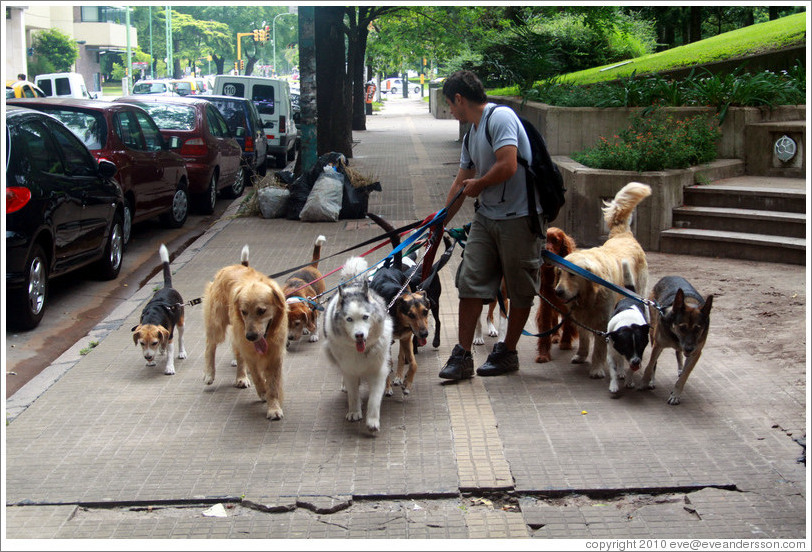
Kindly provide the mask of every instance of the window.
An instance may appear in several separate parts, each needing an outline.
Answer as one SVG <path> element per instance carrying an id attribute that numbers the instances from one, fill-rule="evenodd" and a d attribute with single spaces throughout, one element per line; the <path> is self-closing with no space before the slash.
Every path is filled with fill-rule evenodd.
<path id="1" fill-rule="evenodd" d="M 194 130 L 196 126 L 196 113 L 194 107 L 183 105 L 164 104 L 156 103 L 137 104 L 146 110 L 154 120 L 159 128 L 165 130 Z"/>
<path id="2" fill-rule="evenodd" d="M 59 145 L 64 155 L 67 169 L 66 173 L 70 176 L 91 176 L 97 173 L 97 166 L 95 161 L 77 137 L 70 131 L 57 123 L 48 120 L 47 124 L 56 141 Z"/>
<path id="3" fill-rule="evenodd" d="M 241 104 L 239 104 L 233 101 L 220 100 L 216 100 L 212 102 L 219 110 L 226 122 L 229 129 L 232 133 L 236 132 L 236 128 L 241 126 L 246 128 L 244 111 Z"/>
<path id="4" fill-rule="evenodd" d="M 41 81 L 38 84 L 43 91 L 47 96 L 52 96 L 53 94 L 50 78 L 45 80 Z"/>
<path id="5" fill-rule="evenodd" d="M 163 141 L 158 128 L 153 121 L 147 114 L 137 111 L 134 114 L 141 128 L 145 142 L 147 151 L 160 151 L 163 147 Z"/>
<path id="6" fill-rule="evenodd" d="M 81 9 L 81 22 L 96 22 L 123 23 L 126 19 L 126 15 L 125 8 L 120 8 L 109 6 L 83 6 Z"/>
<path id="7" fill-rule="evenodd" d="M 229 133 L 225 122 L 220 114 L 215 107 L 210 105 L 206 110 L 209 130 L 212 135 L 216 137 L 228 137 Z"/>
<path id="8" fill-rule="evenodd" d="M 101 149 L 106 142 L 107 129 L 105 120 L 100 113 L 91 111 L 80 111 L 68 109 L 62 109 L 55 107 L 41 110 L 53 115 L 69 128 L 89 149 L 94 150 Z"/>
<path id="9" fill-rule="evenodd" d="M 245 97 L 245 87 L 244 83 L 238 82 L 225 82 L 223 86 L 223 95 L 239 97 Z"/>
<path id="10" fill-rule="evenodd" d="M 56 96 L 71 96 L 71 88 L 69 79 L 65 77 L 55 79 L 56 91 Z"/>
<path id="11" fill-rule="evenodd" d="M 137 120 L 132 112 L 125 112 L 117 113 L 115 118 L 116 122 L 116 131 L 123 143 L 131 149 L 142 150 L 146 149 L 144 138 Z"/>
<path id="12" fill-rule="evenodd" d="M 275 90 L 273 86 L 265 85 L 254 85 L 253 89 L 252 100 L 256 103 L 259 113 L 269 115 L 275 114 L 274 113 Z"/>
<path id="13" fill-rule="evenodd" d="M 64 166 L 56 148 L 43 124 L 38 121 L 26 121 L 20 125 L 19 137 L 27 155 L 21 157 L 21 169 L 25 172 L 43 172 L 55 174 L 64 174 Z"/>

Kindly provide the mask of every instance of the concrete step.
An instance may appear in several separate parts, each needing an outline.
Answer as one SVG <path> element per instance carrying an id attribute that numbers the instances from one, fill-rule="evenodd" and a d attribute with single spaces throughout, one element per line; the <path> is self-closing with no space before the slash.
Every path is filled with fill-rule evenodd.
<path id="1" fill-rule="evenodd" d="M 773 235 L 801 238 L 806 236 L 806 215 L 802 213 L 793 213 L 747 209 L 716 207 L 686 206 L 673 209 L 673 227 L 683 229 L 700 229 Z"/>
<path id="2" fill-rule="evenodd" d="M 726 258 L 731 258 L 802 265 L 806 264 L 806 239 L 800 238 L 749 233 L 696 229 L 684 229 L 674 228 L 660 233 L 660 252 Z"/>
<path id="3" fill-rule="evenodd" d="M 786 212 L 806 213 L 806 195 L 805 184 L 803 179 L 773 177 L 768 179 L 756 177 L 738 177 L 730 179 L 719 180 L 709 184 L 698 184 L 684 188 L 684 205 Z M 769 181 L 769 185 L 765 185 L 765 181 Z"/>

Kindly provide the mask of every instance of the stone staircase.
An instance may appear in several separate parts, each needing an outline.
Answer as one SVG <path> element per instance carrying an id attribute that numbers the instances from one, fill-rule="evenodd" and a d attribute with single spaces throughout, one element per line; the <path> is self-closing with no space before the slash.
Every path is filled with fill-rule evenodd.
<path id="1" fill-rule="evenodd" d="M 780 120 L 747 124 L 744 132 L 745 140 L 744 159 L 735 164 L 742 168 L 731 167 L 734 173 L 708 183 L 697 184 L 683 188 L 683 204 L 672 211 L 672 228 L 660 233 L 660 250 L 666 252 L 806 265 L 806 216 L 807 206 L 806 191 L 805 120 Z M 788 141 L 792 155 L 785 155 Z"/>
<path id="2" fill-rule="evenodd" d="M 796 264 L 806 264 L 806 181 L 800 178 L 738 176 L 708 183 L 690 186 L 684 189 L 684 205 L 673 210 L 673 228 L 660 233 L 660 248 L 662 252 Z"/>

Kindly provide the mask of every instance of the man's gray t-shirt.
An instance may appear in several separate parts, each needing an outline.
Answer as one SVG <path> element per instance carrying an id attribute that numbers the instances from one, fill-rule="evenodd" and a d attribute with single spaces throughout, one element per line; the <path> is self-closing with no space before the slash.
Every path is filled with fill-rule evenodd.
<path id="1" fill-rule="evenodd" d="M 494 110 L 497 104 L 487 103 L 477 129 L 472 124 L 468 139 L 468 149 L 463 144 L 460 162 L 460 168 L 476 168 L 476 179 L 487 173 L 496 161 L 495 151 L 507 145 L 517 146 L 518 156 L 529 161 L 531 157 L 531 146 L 520 121 L 511 108 L 503 107 Z M 479 197 L 480 206 L 478 212 L 490 219 L 499 220 L 518 218 L 528 215 L 527 194 L 524 168 L 519 164 L 515 173 L 508 181 L 487 187 L 482 191 Z M 488 143 L 483 123 L 487 123 L 492 143 Z M 536 206 L 541 205 L 536 191 Z"/>

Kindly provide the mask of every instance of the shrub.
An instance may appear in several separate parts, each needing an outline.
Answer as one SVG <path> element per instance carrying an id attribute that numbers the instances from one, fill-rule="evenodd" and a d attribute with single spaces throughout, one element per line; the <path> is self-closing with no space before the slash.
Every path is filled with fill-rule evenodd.
<path id="1" fill-rule="evenodd" d="M 571 155 L 574 160 L 588 167 L 613 170 L 654 171 L 669 169 L 680 169 L 712 161 L 716 158 L 716 143 L 721 135 L 717 119 L 710 115 L 700 115 L 679 119 L 658 108 L 648 113 L 642 113 L 633 117 L 629 126 L 618 134 L 609 139 L 602 136 L 595 147 Z"/>

